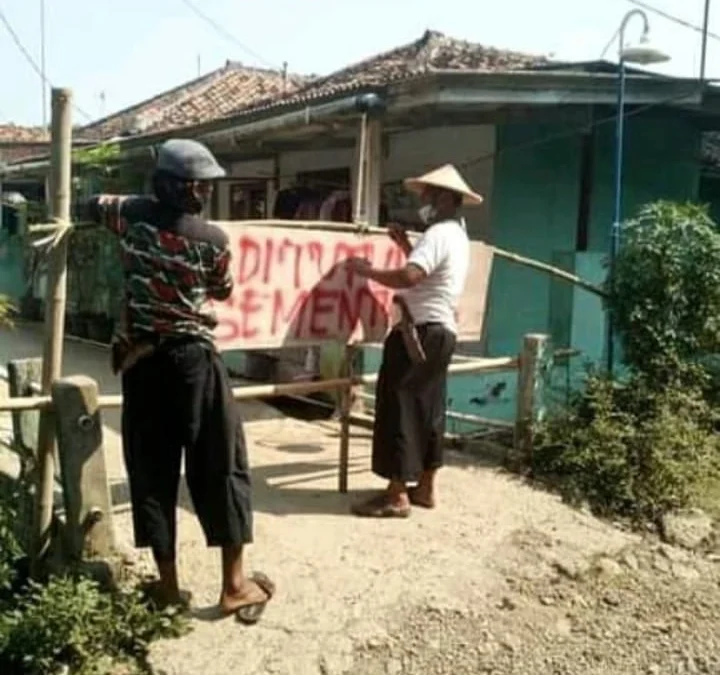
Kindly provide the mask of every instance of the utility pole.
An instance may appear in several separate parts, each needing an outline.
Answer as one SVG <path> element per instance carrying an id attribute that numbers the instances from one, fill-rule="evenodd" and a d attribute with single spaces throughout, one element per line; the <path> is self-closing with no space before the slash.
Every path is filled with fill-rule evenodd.
<path id="1" fill-rule="evenodd" d="M 706 69 L 707 46 L 709 26 L 709 19 L 711 0 L 705 0 L 704 5 L 704 13 L 702 29 L 701 50 L 701 54 L 699 78 L 701 84 L 705 83 Z"/>
<path id="2" fill-rule="evenodd" d="M 40 38 L 41 42 L 40 49 L 41 51 L 40 58 L 42 96 L 42 124 L 44 129 L 47 129 L 47 113 L 48 109 L 47 102 L 47 92 L 46 61 L 45 46 L 46 42 L 45 21 L 45 0 L 40 0 Z"/>

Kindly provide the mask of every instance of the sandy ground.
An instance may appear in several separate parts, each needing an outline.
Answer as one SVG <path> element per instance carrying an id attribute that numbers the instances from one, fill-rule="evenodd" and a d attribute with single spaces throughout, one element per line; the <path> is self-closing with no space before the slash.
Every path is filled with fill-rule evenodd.
<path id="1" fill-rule="evenodd" d="M 475 649 L 481 616 L 485 622 L 505 600 L 518 594 L 518 584 L 544 584 L 557 577 L 557 570 L 584 569 L 595 555 L 616 556 L 639 540 L 560 503 L 556 497 L 532 488 L 476 458 L 449 453 L 449 466 L 442 472 L 440 508 L 432 512 L 417 511 L 406 521 L 356 520 L 348 514 L 349 502 L 381 484 L 369 473 L 369 437 L 366 431 L 355 430 L 351 446 L 351 495 L 337 493 L 338 431 L 333 423 L 312 424 L 282 417 L 261 403 L 244 406 L 248 439 L 255 487 L 256 542 L 249 550 L 249 568 L 263 570 L 277 581 L 279 591 L 259 625 L 249 630 L 231 619 L 219 620 L 214 610 L 219 591 L 219 561 L 217 552 L 206 549 L 185 490 L 178 513 L 182 583 L 195 594 L 194 630 L 186 637 L 153 645 L 152 666 L 168 675 L 278 674 L 297 675 L 339 675 L 343 673 L 527 672 L 523 670 L 430 667 L 430 660 L 416 670 L 411 664 L 424 642 L 421 629 L 405 640 L 401 658 L 390 647 L 424 616 L 427 626 L 458 624 L 460 630 L 477 624 L 477 629 L 452 650 Z M 119 450 L 116 412 L 106 415 L 105 449 L 115 507 L 114 521 L 120 543 L 131 546 L 130 518 L 125 477 Z M 99 379 L 103 393 L 117 392 L 117 383 L 107 369 L 105 351 L 68 342 L 66 354 L 67 373 L 83 372 Z M 24 328 L 14 333 L 0 332 L 0 360 L 39 354 L 39 335 Z M 617 674 L 644 671 L 609 670 Z M 148 563 L 144 555 L 138 567 Z"/>

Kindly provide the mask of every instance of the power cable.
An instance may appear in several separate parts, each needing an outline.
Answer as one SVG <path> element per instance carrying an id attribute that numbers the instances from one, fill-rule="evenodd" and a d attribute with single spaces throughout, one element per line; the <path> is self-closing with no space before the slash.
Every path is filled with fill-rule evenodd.
<path id="1" fill-rule="evenodd" d="M 26 60 L 36 73 L 46 85 L 52 87 L 52 84 L 43 73 L 39 66 L 23 43 L 2 9 L 0 7 L 0 21 L 4 26 L 16 46 Z M 73 102 L 74 109 L 89 121 L 92 121 L 93 117 Z"/>
<path id="2" fill-rule="evenodd" d="M 272 63 L 250 48 L 242 42 L 220 24 L 206 14 L 191 0 L 181 0 L 181 2 L 200 18 L 213 28 L 217 33 L 240 48 L 244 52 L 259 62 L 268 66 L 273 70 L 282 70 L 278 66 Z"/>

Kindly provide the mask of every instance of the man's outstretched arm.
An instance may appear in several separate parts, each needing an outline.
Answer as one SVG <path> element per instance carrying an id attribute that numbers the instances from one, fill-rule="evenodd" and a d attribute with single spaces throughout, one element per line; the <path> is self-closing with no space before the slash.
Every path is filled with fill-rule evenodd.
<path id="1" fill-rule="evenodd" d="M 149 198 L 136 195 L 124 195 L 100 194 L 90 198 L 85 208 L 85 214 L 88 220 L 106 228 L 115 234 L 123 235 L 127 227 L 127 215 L 130 208 Z"/>

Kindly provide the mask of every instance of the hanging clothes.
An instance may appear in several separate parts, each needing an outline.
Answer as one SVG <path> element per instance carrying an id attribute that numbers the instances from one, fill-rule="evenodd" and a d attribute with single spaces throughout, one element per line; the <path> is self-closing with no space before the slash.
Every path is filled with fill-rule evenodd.
<path id="1" fill-rule="evenodd" d="M 345 190 L 335 190 L 323 201 L 319 214 L 319 220 L 325 221 L 344 222 L 351 222 L 352 218 L 352 203 L 349 191 Z"/>
<path id="2" fill-rule="evenodd" d="M 311 188 L 303 186 L 297 186 L 282 190 L 277 193 L 273 210 L 273 218 L 286 220 L 294 218 L 301 204 L 316 197 L 316 193 Z"/>

